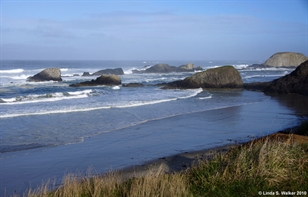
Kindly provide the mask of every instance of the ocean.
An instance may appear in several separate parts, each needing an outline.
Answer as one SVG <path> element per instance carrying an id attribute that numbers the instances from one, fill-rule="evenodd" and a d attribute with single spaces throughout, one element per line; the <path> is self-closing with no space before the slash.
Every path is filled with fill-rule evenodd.
<path id="1" fill-rule="evenodd" d="M 194 74 L 192 72 L 160 74 L 132 74 L 133 69 L 141 70 L 159 63 L 166 63 L 173 66 L 179 66 L 191 62 L 195 65 L 207 69 L 225 65 L 232 65 L 239 70 L 244 82 L 269 81 L 289 73 L 294 69 L 280 68 L 252 68 L 248 66 L 260 62 L 252 61 L 144 61 L 16 61 L 2 60 L 0 68 L 0 121 L 1 125 L 0 136 L 1 140 L 0 153 L 20 151 L 44 147 L 82 143 L 85 138 L 129 127 L 153 120 L 162 119 L 178 115 L 242 105 L 249 103 L 260 102 L 268 97 L 260 93 L 241 90 L 233 91 L 228 90 L 220 91 L 212 91 L 199 89 L 179 90 L 164 90 L 157 86 L 150 85 L 178 80 Z M 73 83 L 94 79 L 98 76 L 82 77 L 83 71 L 92 73 L 107 68 L 122 68 L 125 74 L 121 76 L 122 83 L 141 83 L 146 86 L 140 87 L 106 86 L 86 87 L 68 87 Z M 50 67 L 60 68 L 63 82 L 27 82 L 26 79 L 45 69 Z"/>
<path id="2" fill-rule="evenodd" d="M 229 144 L 240 143 L 284 129 L 298 125 L 303 119 L 307 119 L 307 102 L 305 98 L 273 97 L 258 92 L 241 89 L 212 89 L 164 90 L 154 84 L 178 80 L 194 74 L 194 72 L 158 74 L 133 74 L 132 69 L 143 70 L 158 63 L 166 63 L 172 66 L 180 66 L 190 62 L 205 69 L 213 68 L 225 65 L 233 65 L 240 73 L 244 83 L 270 81 L 290 73 L 295 69 L 287 68 L 258 68 L 249 66 L 261 62 L 253 61 L 70 61 L 13 61 L 1 60 L 0 66 L 0 195 L 22 194 L 28 189 L 34 189 L 48 180 L 55 179 L 55 187 L 60 186 L 62 177 L 68 173 L 85 172 L 90 168 L 99 174 L 107 172 L 113 169 L 120 169 L 131 166 L 138 165 L 163 157 L 193 151 L 208 149 Z M 122 68 L 125 74 L 121 76 L 122 83 L 143 83 L 143 87 L 105 86 L 79 87 L 69 87 L 70 84 L 94 79 L 98 76 L 82 77 L 83 71 L 92 73 L 106 68 Z M 26 82 L 27 78 L 36 74 L 46 68 L 61 68 L 63 82 Z"/>

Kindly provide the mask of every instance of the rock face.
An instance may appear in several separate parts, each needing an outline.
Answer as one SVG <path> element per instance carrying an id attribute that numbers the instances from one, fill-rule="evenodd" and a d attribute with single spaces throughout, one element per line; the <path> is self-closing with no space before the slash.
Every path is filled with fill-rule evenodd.
<path id="1" fill-rule="evenodd" d="M 171 88 L 226 88 L 239 88 L 243 87 L 243 84 L 242 79 L 238 71 L 232 66 L 222 66 L 224 67 L 215 68 L 211 69 L 201 72 L 195 74 L 182 80 L 169 83 L 162 88 L 168 89 Z"/>
<path id="2" fill-rule="evenodd" d="M 163 73 L 180 72 L 192 72 L 198 70 L 204 70 L 200 67 L 195 68 L 194 65 L 195 64 L 189 63 L 188 64 L 177 67 L 175 66 L 171 66 L 167 64 L 157 64 L 145 70 L 141 71 L 134 70 L 133 73 Z"/>
<path id="3" fill-rule="evenodd" d="M 116 85 L 120 85 L 121 83 L 121 78 L 119 76 L 115 75 L 106 75 L 104 74 L 94 80 L 83 82 L 69 85 L 72 87 L 89 86 L 107 85 L 111 85 L 109 86 Z"/>
<path id="4" fill-rule="evenodd" d="M 273 55 L 268 59 L 267 59 L 263 65 L 265 66 L 278 67 L 296 67 L 308 59 L 306 56 L 300 53 L 286 52 L 278 52 L 280 53 L 276 53 Z"/>
<path id="5" fill-rule="evenodd" d="M 49 68 L 45 69 L 39 73 L 33 76 L 28 78 L 27 81 L 33 82 L 50 81 L 50 80 L 55 81 L 62 81 L 61 74 L 61 72 L 59 68 Z"/>
<path id="6" fill-rule="evenodd" d="M 274 93 L 285 94 L 294 93 L 301 94 L 307 96 L 308 96 L 308 60 L 301 64 L 291 73 L 285 76 L 278 79 L 274 80 L 265 87 L 264 90 L 265 93 Z"/>

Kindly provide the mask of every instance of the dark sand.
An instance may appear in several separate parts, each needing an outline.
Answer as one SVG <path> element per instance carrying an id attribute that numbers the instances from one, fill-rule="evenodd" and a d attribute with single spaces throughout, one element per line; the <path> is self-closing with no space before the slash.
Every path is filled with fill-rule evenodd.
<path id="1" fill-rule="evenodd" d="M 1 173 L 0 184 L 0 195 L 16 193 L 21 194 L 27 189 L 39 186 L 46 180 L 56 178 L 59 185 L 63 176 L 68 173 L 84 173 L 91 167 L 93 173 L 105 173 L 111 170 L 125 169 L 128 176 L 132 173 L 143 175 L 151 166 L 155 168 L 162 164 L 166 172 L 178 171 L 184 169 L 198 159 L 211 157 L 216 152 L 227 151 L 231 146 L 264 136 L 298 125 L 302 120 L 307 118 L 307 97 L 301 97 L 293 98 L 289 97 L 271 97 L 261 102 L 201 112 L 180 115 L 159 120 L 149 121 L 142 124 L 106 133 L 86 139 L 83 143 L 61 146 L 28 150 L 18 152 L 4 153 L 0 155 L 0 169 Z"/>

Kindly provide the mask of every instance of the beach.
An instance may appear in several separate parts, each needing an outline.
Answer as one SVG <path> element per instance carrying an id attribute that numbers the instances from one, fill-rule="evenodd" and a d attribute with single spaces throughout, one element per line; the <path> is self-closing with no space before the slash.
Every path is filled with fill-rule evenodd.
<path id="1" fill-rule="evenodd" d="M 171 167 L 171 171 L 184 167 L 188 164 L 178 162 L 183 153 L 200 151 L 203 152 L 213 148 L 223 147 L 219 151 L 225 151 L 232 145 L 246 142 L 256 138 L 268 135 L 297 125 L 307 118 L 307 108 L 303 107 L 308 105 L 305 97 L 299 96 L 287 96 L 269 97 L 259 102 L 242 105 L 183 114 L 144 122 L 144 123 L 89 137 L 84 139 L 82 143 L 71 144 L 63 146 L 45 147 L 14 152 L 1 153 L 1 194 L 10 194 L 15 193 L 20 194 L 30 188 L 35 188 L 48 180 L 56 180 L 56 185 L 59 186 L 64 175 L 70 173 L 80 173 L 85 174 L 90 168 L 93 174 L 102 174 L 113 170 L 117 170 L 129 167 L 138 166 L 145 164 L 156 159 L 164 160 L 169 156 L 173 155 L 172 158 L 177 165 Z M 189 161 L 194 158 L 188 157 L 184 157 Z"/>

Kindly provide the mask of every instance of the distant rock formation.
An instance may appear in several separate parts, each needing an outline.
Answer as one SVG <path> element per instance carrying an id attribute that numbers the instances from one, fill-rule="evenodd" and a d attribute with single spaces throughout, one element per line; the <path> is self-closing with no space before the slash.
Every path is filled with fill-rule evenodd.
<path id="1" fill-rule="evenodd" d="M 147 69 L 142 71 L 134 70 L 133 69 L 133 73 L 163 73 L 180 72 L 192 72 L 198 70 L 203 70 L 200 66 L 196 68 L 195 69 L 194 64 L 190 63 L 188 63 L 188 64 L 180 66 L 181 67 L 171 66 L 167 64 L 157 64 Z"/>
<path id="2" fill-rule="evenodd" d="M 284 94 L 295 93 L 303 95 L 308 96 L 308 60 L 298 66 L 294 71 L 287 75 L 274 80 L 265 87 L 264 90 L 265 93 L 273 93 Z"/>
<path id="3" fill-rule="evenodd" d="M 308 59 L 306 56 L 300 53 L 288 52 L 278 52 L 273 55 L 268 59 L 267 59 L 263 65 L 265 66 L 278 67 L 296 67 Z"/>
<path id="4" fill-rule="evenodd" d="M 96 72 L 92 74 L 92 76 L 105 74 L 109 75 L 107 74 L 112 75 L 124 75 L 124 72 L 122 68 L 116 68 L 112 69 L 104 69 Z"/>
<path id="5" fill-rule="evenodd" d="M 69 85 L 72 87 L 89 86 L 107 85 L 111 86 L 114 85 L 119 85 L 121 84 L 121 80 L 120 76 L 116 75 L 106 75 L 104 74 L 94 80 L 82 82 Z"/>
<path id="6" fill-rule="evenodd" d="M 81 75 L 84 76 L 91 76 L 91 75 L 89 72 L 85 72 Z"/>
<path id="7" fill-rule="evenodd" d="M 223 66 L 217 68 L 209 69 L 205 71 L 197 73 L 191 76 L 186 78 L 183 80 L 176 81 L 168 83 L 163 87 L 164 89 L 183 88 L 217 88 L 239 88 L 243 87 L 243 84 L 242 79 L 238 71 L 232 66 Z"/>
<path id="8" fill-rule="evenodd" d="M 39 73 L 33 76 L 28 78 L 27 81 L 32 82 L 50 81 L 62 81 L 61 74 L 61 72 L 59 68 L 49 68 L 45 69 Z"/>
<path id="9" fill-rule="evenodd" d="M 122 68 L 115 68 L 113 69 L 106 69 L 100 70 L 91 74 L 88 72 L 84 72 L 82 76 L 99 76 L 103 74 L 110 75 L 124 75 L 124 72 Z"/>

